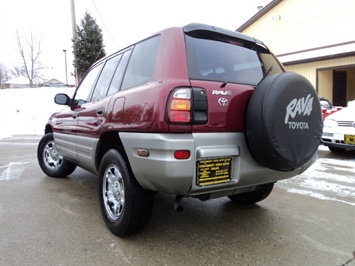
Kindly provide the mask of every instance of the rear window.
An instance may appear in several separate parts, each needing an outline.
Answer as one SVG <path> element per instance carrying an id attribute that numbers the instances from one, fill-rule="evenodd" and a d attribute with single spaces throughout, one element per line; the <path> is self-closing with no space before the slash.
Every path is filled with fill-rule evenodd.
<path id="1" fill-rule="evenodd" d="M 159 46 L 160 42 L 160 35 L 159 35 L 143 41 L 135 45 L 135 46 L 128 64 L 126 72 L 123 80 L 122 89 L 123 90 L 137 86 L 142 85 L 150 81 L 153 74 Z"/>
<path id="2" fill-rule="evenodd" d="M 186 35 L 186 47 L 187 51 L 189 75 L 190 79 L 206 80 L 245 84 L 257 85 L 272 65 L 273 69 L 272 74 L 283 72 L 282 71 L 278 63 L 272 55 L 264 52 L 262 53 L 252 49 L 245 47 L 240 43 L 233 41 L 232 43 L 208 39 L 196 38 Z"/>

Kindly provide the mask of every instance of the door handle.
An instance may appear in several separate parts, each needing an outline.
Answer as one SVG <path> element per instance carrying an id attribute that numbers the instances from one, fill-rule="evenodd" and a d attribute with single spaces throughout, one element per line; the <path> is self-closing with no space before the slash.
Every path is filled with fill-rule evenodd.
<path id="1" fill-rule="evenodd" d="M 72 115 L 73 119 L 77 119 L 78 115 L 78 113 L 75 113 Z"/>
<path id="2" fill-rule="evenodd" d="M 101 107 L 96 110 L 97 115 L 102 116 L 105 112 L 105 108 L 103 107 Z"/>

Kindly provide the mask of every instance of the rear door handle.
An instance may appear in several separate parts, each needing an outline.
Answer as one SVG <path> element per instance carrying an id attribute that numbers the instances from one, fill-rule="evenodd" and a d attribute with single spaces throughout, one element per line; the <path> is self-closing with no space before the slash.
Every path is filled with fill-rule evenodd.
<path id="1" fill-rule="evenodd" d="M 102 116 L 105 112 L 105 108 L 103 107 L 101 107 L 96 110 L 97 115 Z"/>

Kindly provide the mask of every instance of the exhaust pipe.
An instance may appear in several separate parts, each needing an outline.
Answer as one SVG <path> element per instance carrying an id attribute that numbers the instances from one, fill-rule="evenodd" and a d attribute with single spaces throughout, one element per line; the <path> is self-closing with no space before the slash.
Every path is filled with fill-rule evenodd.
<path id="1" fill-rule="evenodd" d="M 177 195 L 173 203 L 173 208 L 174 206 L 175 211 L 180 212 L 182 212 L 184 208 L 181 204 L 181 201 L 183 197 L 179 195 Z"/>

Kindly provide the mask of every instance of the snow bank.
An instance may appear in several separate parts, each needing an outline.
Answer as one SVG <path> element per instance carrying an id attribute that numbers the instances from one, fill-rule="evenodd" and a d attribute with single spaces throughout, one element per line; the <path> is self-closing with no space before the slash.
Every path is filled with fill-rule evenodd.
<path id="1" fill-rule="evenodd" d="M 55 88 L 46 87 L 42 88 L 10 89 L 0 90 L 0 139 L 17 135 L 44 135 L 44 127 L 50 115 L 54 112 L 63 109 L 64 106 L 61 106 L 54 103 L 54 98 L 55 94 L 62 92 L 72 96 L 74 91 L 74 88 Z"/>

